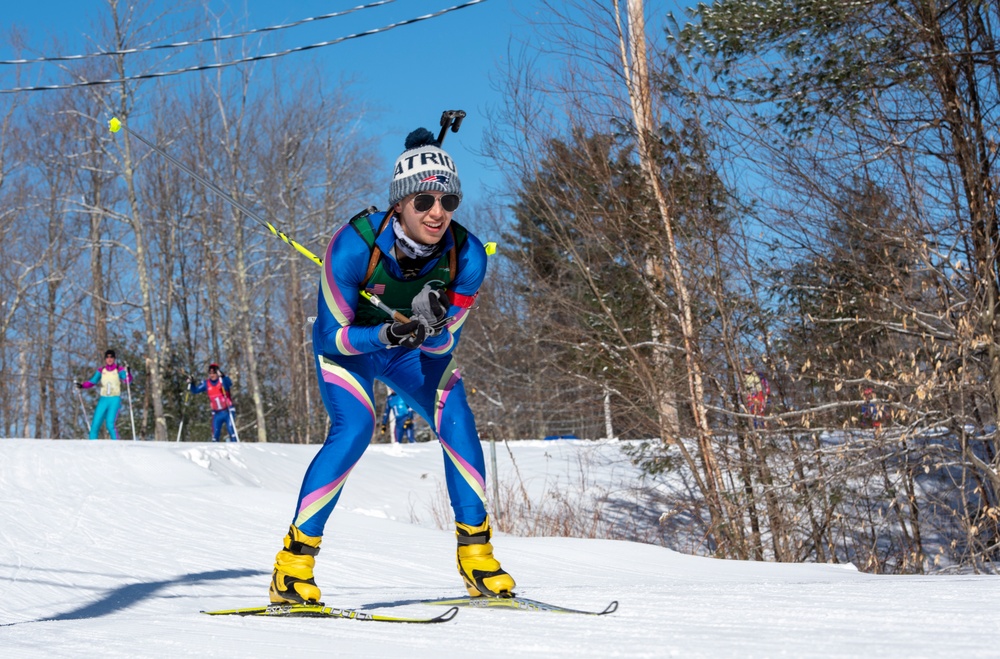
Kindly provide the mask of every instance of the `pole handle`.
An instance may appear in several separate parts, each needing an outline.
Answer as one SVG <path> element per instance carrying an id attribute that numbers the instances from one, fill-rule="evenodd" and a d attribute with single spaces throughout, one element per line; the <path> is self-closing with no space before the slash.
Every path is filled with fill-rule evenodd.
<path id="1" fill-rule="evenodd" d="M 361 289 L 360 294 L 375 306 L 383 311 L 396 321 L 402 323 L 407 323 L 411 322 L 411 319 L 399 312 L 385 305 L 378 296 Z"/>

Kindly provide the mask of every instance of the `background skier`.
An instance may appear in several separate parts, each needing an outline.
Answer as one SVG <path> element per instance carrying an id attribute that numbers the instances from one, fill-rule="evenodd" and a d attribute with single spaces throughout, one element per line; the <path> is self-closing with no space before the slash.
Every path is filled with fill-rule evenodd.
<path id="1" fill-rule="evenodd" d="M 327 439 L 305 473 L 292 524 L 276 557 L 270 590 L 271 602 L 317 602 L 321 594 L 312 574 L 327 519 L 335 507 L 346 478 L 371 441 L 375 425 L 374 384 L 376 378 L 395 390 L 437 432 L 445 458 L 445 479 L 456 523 L 458 569 L 471 596 L 513 594 L 514 581 L 493 556 L 490 523 L 485 506 L 485 467 L 482 449 L 453 351 L 485 275 L 487 263 L 483 243 L 451 218 L 463 196 L 455 164 L 429 131 L 419 128 L 407 137 L 404 151 L 396 161 L 390 186 L 388 212 L 365 211 L 337 230 L 326 249 L 312 339 L 321 393 L 331 423 Z M 361 297 L 361 292 L 378 295 L 385 304 L 411 318 L 408 323 L 393 318 Z"/>
<path id="2" fill-rule="evenodd" d="M 404 434 L 409 443 L 415 443 L 414 427 L 414 412 L 406 403 L 400 395 L 389 389 L 380 429 L 382 433 L 386 433 L 387 425 L 395 443 L 402 443 Z"/>
<path id="3" fill-rule="evenodd" d="M 191 393 L 207 392 L 212 412 L 212 442 L 220 441 L 222 426 L 226 428 L 229 441 L 238 441 L 234 423 L 234 408 L 231 396 L 232 381 L 221 370 L 217 363 L 211 363 L 208 368 L 208 378 L 197 383 L 192 378 L 188 378 L 188 386 Z"/>
<path id="4" fill-rule="evenodd" d="M 864 401 L 861 406 L 861 416 L 863 425 L 874 429 L 877 434 L 880 430 L 884 419 L 884 406 L 877 398 L 873 388 L 868 387 L 863 390 L 863 397 Z"/>
<path id="5" fill-rule="evenodd" d="M 89 439 L 94 440 L 98 439 L 99 430 L 101 422 L 105 423 L 110 439 L 117 440 L 119 437 L 115 426 L 121 403 L 121 385 L 122 381 L 129 383 L 133 380 L 128 366 L 119 366 L 116 362 L 116 352 L 109 348 L 105 353 L 103 365 L 97 369 L 90 379 L 82 382 L 74 382 L 77 388 L 87 389 L 100 385 L 100 397 L 95 409 L 89 432 Z"/>
<path id="6" fill-rule="evenodd" d="M 764 417 L 770 392 L 769 383 L 763 374 L 755 371 L 750 366 L 744 370 L 743 381 L 743 390 L 748 411 L 754 416 L 753 425 L 755 429 L 765 427 Z"/>

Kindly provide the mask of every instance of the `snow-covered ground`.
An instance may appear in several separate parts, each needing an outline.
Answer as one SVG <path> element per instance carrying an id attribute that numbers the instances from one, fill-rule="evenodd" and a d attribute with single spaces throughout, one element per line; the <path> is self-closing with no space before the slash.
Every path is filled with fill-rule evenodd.
<path id="1" fill-rule="evenodd" d="M 613 599 L 621 602 L 617 613 L 602 617 L 464 608 L 453 621 L 437 625 L 402 625 L 344 620 L 208 617 L 199 610 L 264 604 L 273 556 L 290 521 L 301 476 L 318 447 L 274 444 L 170 444 L 95 441 L 0 440 L 0 654 L 5 657 L 419 657 L 900 656 L 1000 656 L 996 635 L 1000 578 L 985 576 L 881 577 L 860 574 L 848 566 L 771 564 L 716 560 L 683 555 L 660 547 L 620 541 L 498 535 L 494 542 L 498 558 L 517 581 L 519 595 L 580 608 L 601 609 Z M 437 526 L 442 502 L 442 456 L 437 445 L 372 446 L 349 478 L 340 505 L 329 522 L 315 573 L 327 604 L 399 615 L 435 615 L 441 608 L 401 602 L 465 593 L 454 567 L 454 534 Z M 501 480 L 515 472 L 531 496 L 555 487 L 571 497 L 575 483 L 603 483 L 607 492 L 632 474 L 612 443 L 520 442 L 498 451 Z"/>

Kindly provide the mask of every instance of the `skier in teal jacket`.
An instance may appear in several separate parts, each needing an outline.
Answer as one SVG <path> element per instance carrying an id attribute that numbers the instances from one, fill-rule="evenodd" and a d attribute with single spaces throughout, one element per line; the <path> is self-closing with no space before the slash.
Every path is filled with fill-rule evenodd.
<path id="1" fill-rule="evenodd" d="M 116 355 L 114 350 L 108 349 L 105 354 L 105 363 L 97 369 L 91 378 L 82 382 L 74 382 L 78 388 L 87 389 L 100 385 L 100 397 L 95 410 L 89 433 L 89 439 L 94 440 L 98 439 L 100 424 L 104 421 L 111 440 L 119 439 L 115 425 L 121 402 L 121 385 L 123 381 L 127 384 L 132 382 L 132 377 L 129 368 L 116 364 Z"/>
<path id="2" fill-rule="evenodd" d="M 485 276 L 487 261 L 483 243 L 452 218 L 463 197 L 456 166 L 429 131 L 419 128 L 407 137 L 405 150 L 396 161 L 390 188 L 388 212 L 364 211 L 335 232 L 326 251 L 313 332 L 313 343 L 320 391 L 331 422 L 326 441 L 306 471 L 284 548 L 277 553 L 269 595 L 272 602 L 317 602 L 321 595 L 312 573 L 326 523 L 337 502 L 347 477 L 369 445 L 375 426 L 374 384 L 377 379 L 401 395 L 406 404 L 426 420 L 439 439 L 444 456 L 446 485 L 456 522 L 458 570 L 471 596 L 512 596 L 515 582 L 493 556 L 490 521 L 485 506 L 485 463 L 482 448 L 453 351 Z M 410 319 L 408 323 L 391 316 L 362 297 L 363 290 Z"/>

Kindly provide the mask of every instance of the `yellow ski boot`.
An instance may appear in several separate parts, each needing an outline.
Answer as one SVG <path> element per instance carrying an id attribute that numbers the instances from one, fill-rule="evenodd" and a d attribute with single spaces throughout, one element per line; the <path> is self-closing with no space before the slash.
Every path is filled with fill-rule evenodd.
<path id="1" fill-rule="evenodd" d="M 322 538 L 307 536 L 292 524 L 284 540 L 284 549 L 277 553 L 269 593 L 271 603 L 320 603 L 321 591 L 314 581 L 313 570 Z"/>
<path id="2" fill-rule="evenodd" d="M 499 563 L 493 556 L 493 548 L 490 542 L 491 532 L 488 516 L 479 526 L 472 526 L 456 522 L 457 550 L 457 558 L 458 570 L 464 581 L 470 596 L 513 597 L 515 584 L 513 578 L 502 569 Z"/>

